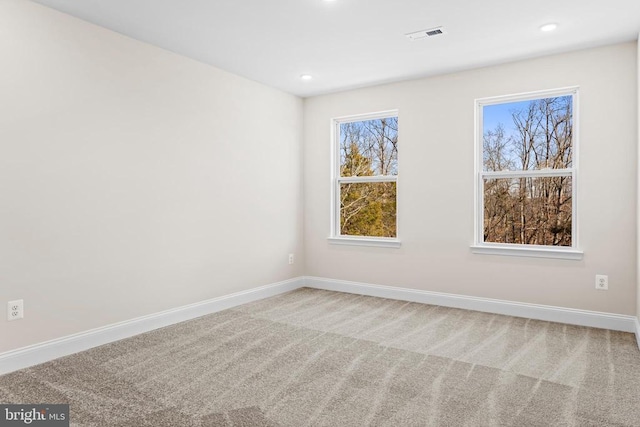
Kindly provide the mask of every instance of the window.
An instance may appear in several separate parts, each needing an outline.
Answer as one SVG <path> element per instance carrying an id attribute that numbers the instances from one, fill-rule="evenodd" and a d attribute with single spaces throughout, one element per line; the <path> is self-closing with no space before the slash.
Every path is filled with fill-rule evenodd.
<path id="1" fill-rule="evenodd" d="M 577 87 L 529 94 L 476 100 L 476 133 L 476 231 L 474 252 L 499 254 L 580 259 L 583 254 L 577 249 L 576 200 Z"/>
<path id="2" fill-rule="evenodd" d="M 397 111 L 355 116 L 334 120 L 334 134 L 333 143 L 334 155 L 332 197 L 333 201 L 332 236 L 329 240 L 333 243 L 399 247 L 397 236 L 397 219 L 398 133 L 398 118 Z"/>

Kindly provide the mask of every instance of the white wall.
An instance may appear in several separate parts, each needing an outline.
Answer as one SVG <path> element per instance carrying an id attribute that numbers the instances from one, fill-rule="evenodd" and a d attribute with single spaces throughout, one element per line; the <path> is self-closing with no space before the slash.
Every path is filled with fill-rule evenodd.
<path id="1" fill-rule="evenodd" d="M 636 124 L 637 124 L 638 136 L 638 159 L 637 163 L 638 169 L 638 193 L 637 197 L 638 205 L 637 212 L 638 228 L 638 232 L 640 232 L 640 34 L 639 36 L 637 46 L 637 66 L 636 70 L 637 74 L 637 94 L 638 98 L 637 100 L 638 116 Z M 640 236 L 636 233 L 638 247 L 637 252 L 638 257 L 637 260 L 637 299 L 636 308 L 638 320 L 640 323 Z M 639 347 L 640 345 L 640 330 L 637 330 L 638 336 L 637 336 Z"/>
<path id="2" fill-rule="evenodd" d="M 636 43 L 628 43 L 441 76 L 305 99 L 304 195 L 306 271 L 307 275 L 426 290 L 633 315 L 636 311 L 636 200 L 637 100 Z M 582 261 L 523 258 L 471 254 L 469 247 L 473 240 L 473 207 L 474 99 L 485 97 L 564 87 L 580 85 L 580 121 L 578 202 L 579 240 L 585 255 Z M 386 110 L 399 108 L 399 235 L 403 246 L 398 249 L 333 246 L 328 243 L 330 216 L 330 122 L 333 117 Z M 593 275 L 598 274 L 609 274 L 610 291 L 595 291 Z"/>
<path id="3" fill-rule="evenodd" d="M 295 97 L 119 35 L 24 0 L 0 1 L 0 230 L 0 352 L 301 275 L 303 271 L 301 170 L 302 100 Z M 9 323 L 6 319 L 6 300 L 24 298 L 26 319 Z M 289 267 L 286 256 L 292 251 L 298 255 L 298 263 Z"/>
<path id="4" fill-rule="evenodd" d="M 308 99 L 303 103 L 300 99 L 114 33 L 23 0 L 0 1 L 0 252 L 0 314 L 5 318 L 5 301 L 24 298 L 26 318 L 12 323 L 0 320 L 0 352 L 300 275 L 308 275 L 625 314 L 640 314 L 640 282 L 636 280 L 636 177 L 638 78 L 636 44 L 630 43 Z M 586 254 L 582 262 L 473 255 L 469 252 L 473 229 L 473 102 L 475 98 L 580 84 L 581 120 L 579 202 L 580 243 Z M 331 117 L 400 108 L 400 249 L 329 246 L 329 134 Z M 594 274 L 609 274 L 610 291 L 594 291 Z M 289 252 L 296 252 L 296 265 L 286 265 Z"/>

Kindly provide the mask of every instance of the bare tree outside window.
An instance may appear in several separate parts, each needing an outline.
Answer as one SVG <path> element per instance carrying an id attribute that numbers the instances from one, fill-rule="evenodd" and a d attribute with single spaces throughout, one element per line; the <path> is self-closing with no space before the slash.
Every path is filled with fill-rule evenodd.
<path id="1" fill-rule="evenodd" d="M 509 244 L 557 246 L 571 247 L 573 243 L 574 199 L 574 142 L 573 95 L 565 95 L 503 103 L 495 103 L 482 106 L 482 170 L 481 174 L 483 226 L 482 237 L 483 242 Z"/>
<path id="2" fill-rule="evenodd" d="M 339 234 L 346 236 L 381 237 L 392 238 L 397 237 L 396 217 L 396 179 L 398 172 L 398 117 L 383 117 L 359 121 L 347 121 L 338 123 L 339 149 L 339 174 L 337 181 L 339 200 Z"/>

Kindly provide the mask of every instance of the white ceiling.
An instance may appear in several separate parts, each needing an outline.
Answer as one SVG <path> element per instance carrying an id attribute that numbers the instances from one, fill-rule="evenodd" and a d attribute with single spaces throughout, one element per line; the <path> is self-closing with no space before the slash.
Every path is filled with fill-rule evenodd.
<path id="1" fill-rule="evenodd" d="M 34 0 L 40 3 L 126 35 L 303 97 L 381 83 L 466 69 L 542 55 L 613 43 L 636 40 L 640 29 L 640 0 L 336 0 L 331 2 L 323 0 Z M 448 34 L 411 42 L 403 34 L 442 25 Z M 558 29 L 550 33 L 542 33 L 538 27 L 549 22 L 559 23 Z M 300 81 L 301 74 L 311 74 L 314 78 L 309 81 Z"/>

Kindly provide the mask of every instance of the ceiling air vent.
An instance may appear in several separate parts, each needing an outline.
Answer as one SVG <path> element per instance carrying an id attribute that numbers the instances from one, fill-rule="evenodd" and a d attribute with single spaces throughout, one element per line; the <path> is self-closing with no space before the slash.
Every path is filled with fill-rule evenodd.
<path id="1" fill-rule="evenodd" d="M 419 31 L 407 34 L 405 36 L 412 40 L 417 40 L 440 35 L 445 34 L 443 27 L 438 27 Z"/>

